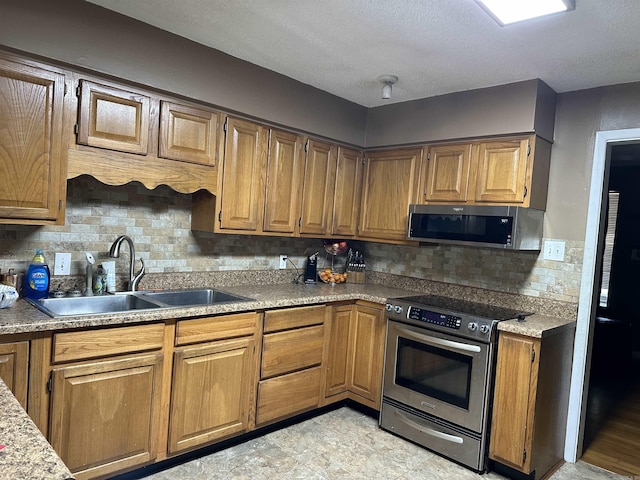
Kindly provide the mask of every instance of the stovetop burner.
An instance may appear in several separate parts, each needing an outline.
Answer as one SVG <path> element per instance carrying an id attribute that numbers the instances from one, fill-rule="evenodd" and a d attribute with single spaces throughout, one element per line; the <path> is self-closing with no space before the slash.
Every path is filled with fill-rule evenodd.
<path id="1" fill-rule="evenodd" d="M 401 297 L 396 299 L 413 305 L 422 308 L 427 308 L 430 306 L 444 309 L 463 314 L 473 315 L 499 321 L 514 319 L 527 316 L 533 313 L 520 310 L 495 306 L 435 295 L 417 295 L 415 296 Z"/>

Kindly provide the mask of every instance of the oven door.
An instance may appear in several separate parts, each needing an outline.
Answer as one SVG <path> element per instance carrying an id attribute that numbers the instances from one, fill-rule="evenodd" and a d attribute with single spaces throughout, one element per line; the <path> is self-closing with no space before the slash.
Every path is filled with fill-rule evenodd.
<path id="1" fill-rule="evenodd" d="M 433 416 L 478 433 L 482 432 L 485 424 L 487 389 L 489 374 L 490 345 L 476 342 L 415 326 L 389 320 L 388 324 L 383 391 L 384 396 Z"/>

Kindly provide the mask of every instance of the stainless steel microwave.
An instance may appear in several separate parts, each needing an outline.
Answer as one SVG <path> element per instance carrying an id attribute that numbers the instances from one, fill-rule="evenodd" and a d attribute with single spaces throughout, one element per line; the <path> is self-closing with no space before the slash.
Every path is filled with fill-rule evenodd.
<path id="1" fill-rule="evenodd" d="M 426 242 L 520 250 L 541 250 L 544 211 L 535 209 L 510 206 L 422 205 L 410 205 L 409 212 L 408 239 Z"/>

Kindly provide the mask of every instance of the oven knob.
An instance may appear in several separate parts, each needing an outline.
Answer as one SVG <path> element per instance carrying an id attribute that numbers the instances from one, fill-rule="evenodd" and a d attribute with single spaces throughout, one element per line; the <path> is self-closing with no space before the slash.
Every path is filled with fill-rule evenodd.
<path id="1" fill-rule="evenodd" d="M 486 324 L 484 324 L 480 326 L 480 331 L 482 334 L 486 334 L 489 333 L 490 329 L 490 326 Z"/>
<path id="2" fill-rule="evenodd" d="M 476 331 L 478 327 L 477 323 L 475 322 L 469 322 L 468 325 L 468 329 L 471 331 Z"/>
<path id="3" fill-rule="evenodd" d="M 397 314 L 402 314 L 403 310 L 401 306 L 395 306 L 394 308 L 394 312 Z"/>
<path id="4" fill-rule="evenodd" d="M 393 308 L 392 304 L 388 303 L 387 302 L 385 309 L 386 307 L 386 311 L 392 311 Z"/>

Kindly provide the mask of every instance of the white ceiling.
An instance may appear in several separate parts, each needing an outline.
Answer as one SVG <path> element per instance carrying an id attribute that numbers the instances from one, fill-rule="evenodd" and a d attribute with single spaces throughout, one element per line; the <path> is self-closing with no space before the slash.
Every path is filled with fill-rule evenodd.
<path id="1" fill-rule="evenodd" d="M 640 0 L 576 0 L 576 10 L 501 28 L 472 0 L 86 0 L 300 81 L 364 106 L 369 107 L 536 78 L 540 78 L 558 93 L 640 80 Z M 382 100 L 378 75 L 398 75 L 391 100 Z"/>

